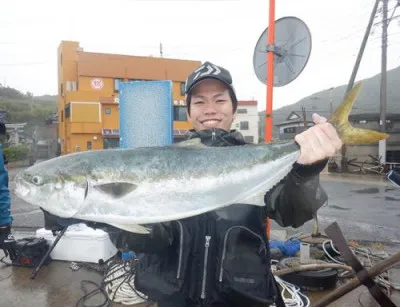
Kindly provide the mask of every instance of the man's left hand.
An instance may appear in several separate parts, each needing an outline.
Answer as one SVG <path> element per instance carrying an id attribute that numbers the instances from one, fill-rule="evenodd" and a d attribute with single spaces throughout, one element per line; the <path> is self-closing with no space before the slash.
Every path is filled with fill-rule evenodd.
<path id="1" fill-rule="evenodd" d="M 312 114 L 312 118 L 315 124 L 315 125 L 309 128 L 303 132 L 295 136 L 295 140 L 300 146 L 301 154 L 297 161 L 297 163 L 306 165 L 315 163 L 333 156 L 337 150 L 338 150 L 342 147 L 343 143 L 340 139 L 335 128 L 331 124 L 327 122 L 327 119 L 316 114 Z"/>

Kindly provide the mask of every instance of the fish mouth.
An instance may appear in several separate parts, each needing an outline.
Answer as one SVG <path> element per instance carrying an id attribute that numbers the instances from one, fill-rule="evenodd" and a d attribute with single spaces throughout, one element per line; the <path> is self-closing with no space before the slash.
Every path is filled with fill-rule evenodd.
<path id="1" fill-rule="evenodd" d="M 16 175 L 14 179 L 15 184 L 14 189 L 14 193 L 20 198 L 26 200 L 30 192 L 33 187 L 33 185 L 28 182 L 24 179 L 22 173 L 21 175 L 20 173 Z"/>

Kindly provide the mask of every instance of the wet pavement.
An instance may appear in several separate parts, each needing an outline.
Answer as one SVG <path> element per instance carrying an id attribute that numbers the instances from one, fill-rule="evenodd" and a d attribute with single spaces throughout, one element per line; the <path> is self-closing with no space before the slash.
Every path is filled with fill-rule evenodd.
<path id="1" fill-rule="evenodd" d="M 94 272 L 87 270 L 82 270 L 75 272 L 68 268 L 69 263 L 57 261 L 43 267 L 37 276 L 34 280 L 29 277 L 33 269 L 17 267 L 10 267 L 0 264 L 0 281 L 1 291 L 0 306 L 26 307 L 30 306 L 37 307 L 75 306 L 79 298 L 84 294 L 80 288 L 80 280 L 91 280 L 97 283 L 101 281 L 101 276 Z M 103 297 L 97 296 L 88 304 L 92 305 L 101 303 Z"/>
<path id="2" fill-rule="evenodd" d="M 103 276 L 98 270 L 92 268 L 95 264 L 82 265 L 78 270 L 71 270 L 71 262 L 65 261 L 53 260 L 49 264 L 42 266 L 34 279 L 30 279 L 33 269 L 29 267 L 19 267 L 7 265 L 0 261 L 0 285 L 1 289 L 0 302 L 0 306 L 15 307 L 71 307 L 80 306 L 93 307 L 108 306 L 103 304 L 106 298 L 103 294 L 96 292 L 94 296 L 88 297 L 84 302 L 84 306 L 80 301 L 86 293 L 96 289 L 101 283 Z M 14 231 L 15 238 L 17 239 L 34 236 L 34 232 L 26 231 Z M 155 307 L 142 304 L 136 305 L 136 307 Z M 121 307 L 125 305 L 113 303 L 113 307 Z M 0 249 L 0 259 L 5 255 Z M 11 263 L 7 257 L 4 262 Z"/>
<path id="3" fill-rule="evenodd" d="M 321 184 L 328 194 L 328 201 L 318 212 L 319 231 L 323 233 L 323 229 L 332 223 L 337 222 L 348 240 L 377 241 L 400 246 L 400 187 L 396 187 L 385 179 L 374 175 L 370 176 L 363 176 L 347 174 L 321 174 Z M 303 226 L 297 229 L 287 228 L 288 232 L 292 234 L 298 232 L 311 232 L 314 221 L 309 221 Z"/>

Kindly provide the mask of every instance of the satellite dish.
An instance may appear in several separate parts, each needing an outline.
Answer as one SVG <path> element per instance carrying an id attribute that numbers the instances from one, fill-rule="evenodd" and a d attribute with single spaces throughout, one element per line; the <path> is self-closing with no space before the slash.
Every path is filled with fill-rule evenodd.
<path id="1" fill-rule="evenodd" d="M 262 83 L 266 84 L 267 76 L 267 53 L 270 49 L 274 51 L 274 86 L 277 87 L 285 86 L 294 80 L 302 72 L 308 61 L 311 51 L 311 34 L 307 26 L 303 21 L 296 17 L 284 17 L 275 21 L 275 39 L 274 46 L 268 46 L 268 28 L 262 33 L 255 47 L 253 58 L 253 65 L 255 73 L 258 78 Z"/>

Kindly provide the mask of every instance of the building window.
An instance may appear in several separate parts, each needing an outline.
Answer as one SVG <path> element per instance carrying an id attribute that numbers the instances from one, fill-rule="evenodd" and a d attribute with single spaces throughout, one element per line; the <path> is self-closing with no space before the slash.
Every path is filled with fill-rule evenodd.
<path id="1" fill-rule="evenodd" d="M 366 124 L 367 122 L 367 120 L 360 120 L 359 123 L 362 124 Z"/>
<path id="2" fill-rule="evenodd" d="M 253 143 L 254 141 L 254 137 L 252 136 L 244 136 L 244 140 L 249 143 Z"/>
<path id="3" fill-rule="evenodd" d="M 185 96 L 185 82 L 181 82 L 180 85 L 181 96 Z"/>
<path id="4" fill-rule="evenodd" d="M 103 145 L 104 149 L 119 148 L 120 146 L 120 139 L 118 138 L 104 138 Z"/>
<path id="5" fill-rule="evenodd" d="M 105 108 L 105 113 L 106 115 L 110 115 L 111 113 L 111 108 Z"/>
<path id="6" fill-rule="evenodd" d="M 91 141 L 87 141 L 87 150 L 91 150 L 92 148 L 92 142 Z"/>
<path id="7" fill-rule="evenodd" d="M 114 92 L 119 92 L 120 82 L 124 80 L 116 78 L 114 80 Z"/>
<path id="8" fill-rule="evenodd" d="M 240 130 L 247 130 L 249 129 L 249 125 L 248 121 L 243 121 L 241 122 L 240 123 Z"/>
<path id="9" fill-rule="evenodd" d="M 180 107 L 174 106 L 173 109 L 174 113 L 174 117 L 173 120 L 176 121 L 187 121 L 186 111 L 186 107 Z"/>
<path id="10" fill-rule="evenodd" d="M 239 114 L 247 114 L 247 109 L 238 109 L 237 112 Z"/>
<path id="11" fill-rule="evenodd" d="M 296 127 L 291 127 L 287 128 L 284 128 L 283 131 L 285 133 L 296 133 Z"/>
<path id="12" fill-rule="evenodd" d="M 65 118 L 69 118 L 70 116 L 70 110 L 71 106 L 69 102 L 65 108 Z"/>

